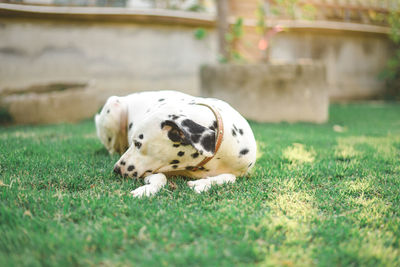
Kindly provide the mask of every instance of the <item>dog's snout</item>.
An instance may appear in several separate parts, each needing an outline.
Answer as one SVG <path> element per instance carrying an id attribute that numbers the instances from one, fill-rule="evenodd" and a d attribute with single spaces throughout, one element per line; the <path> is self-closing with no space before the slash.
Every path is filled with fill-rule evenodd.
<path id="1" fill-rule="evenodd" d="M 114 169 L 114 173 L 121 175 L 121 169 L 119 165 L 117 164 L 115 164 Z"/>

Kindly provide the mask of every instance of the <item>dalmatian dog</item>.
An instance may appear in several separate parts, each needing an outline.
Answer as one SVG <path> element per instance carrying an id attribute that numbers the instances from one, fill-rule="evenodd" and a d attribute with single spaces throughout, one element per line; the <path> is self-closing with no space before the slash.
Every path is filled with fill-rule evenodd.
<path id="1" fill-rule="evenodd" d="M 122 97 L 113 96 L 109 98 L 100 113 L 95 116 L 97 135 L 103 144 L 111 154 L 118 153 L 122 155 L 114 167 L 114 172 L 124 177 L 143 178 L 146 184 L 130 192 L 135 197 L 150 196 L 155 194 L 167 184 L 167 177 L 179 175 L 195 179 L 187 183 L 197 194 L 206 191 L 214 184 L 235 183 L 236 177 L 247 175 L 254 165 L 256 160 L 257 146 L 252 130 L 246 120 L 226 102 L 216 99 L 195 97 L 175 91 L 157 91 L 136 93 Z"/>

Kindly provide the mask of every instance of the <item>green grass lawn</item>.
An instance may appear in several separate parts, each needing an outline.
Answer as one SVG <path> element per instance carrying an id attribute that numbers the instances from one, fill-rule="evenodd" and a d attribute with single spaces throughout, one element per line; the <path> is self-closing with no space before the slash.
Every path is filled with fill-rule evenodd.
<path id="1" fill-rule="evenodd" d="M 330 121 L 322 125 L 300 123 L 296 124 L 252 124 L 260 150 L 258 162 L 252 177 L 239 179 L 236 183 L 213 188 L 207 193 L 197 194 L 187 187 L 185 179 L 177 178 L 153 198 L 134 199 L 128 193 L 143 182 L 119 178 L 111 172 L 117 156 L 110 157 L 95 135 L 94 122 L 88 121 L 74 125 L 0 127 L 0 266 L 38 265 L 53 266 L 79 265 L 186 266 L 240 266 L 244 265 L 281 266 L 400 266 L 400 104 L 354 104 L 349 105 L 333 105 L 330 110 Z"/>

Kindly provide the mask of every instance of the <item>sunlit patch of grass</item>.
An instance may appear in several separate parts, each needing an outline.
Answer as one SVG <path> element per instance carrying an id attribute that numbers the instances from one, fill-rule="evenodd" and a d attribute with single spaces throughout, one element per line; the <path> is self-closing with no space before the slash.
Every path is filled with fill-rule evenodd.
<path id="1" fill-rule="evenodd" d="M 285 194 L 279 194 L 270 205 L 271 208 L 276 217 L 274 218 L 279 218 L 278 221 L 282 218 L 288 222 L 295 218 L 301 220 L 298 222 L 306 222 L 312 218 L 317 214 L 317 209 L 313 205 L 315 202 L 314 198 L 310 195 L 304 192 L 297 192 L 293 191 Z"/>
<path id="2" fill-rule="evenodd" d="M 259 140 L 257 142 L 257 157 L 256 155 L 257 160 L 259 159 L 263 156 L 264 152 L 265 150 L 266 152 L 267 147 L 266 143 L 263 142 Z"/>
<path id="3" fill-rule="evenodd" d="M 370 138 L 365 137 L 365 143 L 375 148 L 380 157 L 384 158 L 385 160 L 389 160 L 393 158 L 394 157 L 399 156 L 399 152 L 396 148 L 395 144 L 400 142 L 400 135 L 387 135 L 389 136 L 381 137 L 368 137 Z"/>
<path id="4" fill-rule="evenodd" d="M 316 153 L 313 149 L 313 148 L 306 149 L 305 145 L 298 143 L 293 143 L 293 145 L 286 148 L 283 152 L 283 157 L 287 160 L 288 160 L 291 165 L 298 165 L 306 163 L 312 163 L 315 159 Z"/>
<path id="5" fill-rule="evenodd" d="M 90 134 L 86 134 L 82 137 L 89 139 L 97 139 L 98 138 L 96 133 L 88 133 Z"/>
<path id="6" fill-rule="evenodd" d="M 396 147 L 396 144 L 400 143 L 400 135 L 392 135 L 380 137 L 355 136 L 339 138 L 337 147 L 335 152 L 336 158 L 350 159 L 360 155 L 361 153 L 354 148 L 358 145 L 367 145 L 373 148 L 376 152 L 377 156 L 381 157 L 385 159 L 391 159 L 394 157 L 399 155 L 399 151 Z"/>
<path id="7" fill-rule="evenodd" d="M 29 138 L 33 138 L 37 136 L 36 133 L 28 132 L 14 132 L 16 133 L 12 133 L 13 137 L 26 139 Z M 0 135 L 0 139 L 5 140 L 9 138 L 10 136 L 10 134 L 8 133 L 1 133 Z"/>
<path id="8" fill-rule="evenodd" d="M 13 132 L 12 135 L 13 137 L 26 139 L 27 138 L 33 138 L 38 136 L 38 134 L 34 132 L 17 131 L 15 132 Z M 6 138 L 10 136 L 6 134 L 1 134 L 2 138 Z"/>
<path id="9" fill-rule="evenodd" d="M 358 196 L 360 197 L 349 197 L 348 201 L 352 206 L 359 207 L 359 212 L 357 216 L 362 222 L 363 224 L 375 226 L 378 223 L 383 223 L 381 220 L 381 215 L 386 213 L 390 207 L 390 203 L 387 203 L 383 200 L 375 197 L 373 198 L 369 198 L 363 195 Z"/>
<path id="10" fill-rule="evenodd" d="M 9 139 L 10 138 L 14 138 L 18 140 L 28 140 L 34 142 L 38 144 L 43 141 L 57 141 L 67 140 L 73 137 L 71 136 L 73 135 L 66 133 L 60 133 L 56 134 L 50 131 L 46 130 L 47 131 L 34 131 L 36 132 L 28 131 L 18 131 L 10 133 L 6 133 L 0 134 L 0 139 L 5 140 Z"/>
<path id="11" fill-rule="evenodd" d="M 354 140 L 352 140 L 348 138 L 338 138 L 338 143 L 335 149 L 335 155 L 336 159 L 343 160 L 343 161 L 352 159 L 356 156 L 360 154 L 360 152 L 356 150 L 354 146 L 355 146 Z"/>
<path id="12" fill-rule="evenodd" d="M 313 247 L 318 246 L 318 241 L 313 238 L 311 232 L 313 225 L 312 221 L 318 216 L 318 209 L 314 206 L 315 200 L 312 196 L 304 192 L 299 192 L 288 190 L 289 192 L 275 195 L 276 198 L 270 203 L 271 210 L 264 219 L 262 223 L 266 229 L 265 238 L 268 244 L 265 248 L 265 258 L 262 265 L 273 266 L 292 265 L 301 262 L 301 265 L 307 265 L 309 266 L 313 264 Z M 289 187 L 294 185 L 289 182 Z M 310 245 L 311 240 L 314 242 Z"/>
<path id="13" fill-rule="evenodd" d="M 343 189 L 347 191 L 345 192 L 352 195 L 362 195 L 372 190 L 373 190 L 374 186 L 372 182 L 370 180 L 362 179 L 357 179 L 353 180 L 345 180 L 343 183 Z"/>
<path id="14" fill-rule="evenodd" d="M 382 230 L 363 228 L 365 229 L 352 229 L 352 236 L 354 237 L 339 244 L 338 251 L 347 255 L 355 261 L 359 262 L 362 267 L 368 265 L 372 266 L 374 263 L 380 266 L 394 266 L 393 263 L 398 261 L 400 257 L 399 250 L 395 248 L 398 244 L 398 240 L 392 232 Z"/>

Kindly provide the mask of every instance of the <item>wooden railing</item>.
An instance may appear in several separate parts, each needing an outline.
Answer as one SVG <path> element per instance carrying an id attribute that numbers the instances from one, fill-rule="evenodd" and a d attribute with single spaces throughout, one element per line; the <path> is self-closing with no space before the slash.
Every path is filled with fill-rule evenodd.
<path id="1" fill-rule="evenodd" d="M 177 10 L 197 12 L 204 12 L 211 13 L 215 12 L 215 8 L 213 0 L 199 0 L 195 1 L 179 0 L 148 0 L 144 1 L 126 0 L 0 0 L 0 3 L 22 4 L 35 5 L 60 6 L 69 6 L 76 7 L 74 6 L 87 7 L 126 7 L 142 9 L 154 9 Z"/>
<path id="2" fill-rule="evenodd" d="M 282 5 L 282 1 L 272 0 L 265 0 L 267 6 L 269 10 L 269 15 L 277 18 L 296 19 L 300 18 L 304 16 L 320 20 L 327 20 L 373 24 L 383 25 L 387 24 L 388 13 L 395 11 L 398 11 L 400 7 L 400 0 L 298 0 L 295 5 L 288 6 Z M 283 1 L 283 3 L 288 2 L 289 4 L 289 1 Z"/>
<path id="3" fill-rule="evenodd" d="M 268 19 L 285 19 L 289 20 L 296 19 L 306 19 L 324 21 L 355 22 L 356 23 L 386 26 L 388 23 L 387 19 L 390 12 L 400 10 L 400 0 L 296 0 L 227 0 L 231 16 L 250 18 L 254 18 L 256 9 L 260 3 L 264 2 L 265 4 Z M 222 0 L 200 0 L 193 2 L 182 0 L 148 0 L 148 9 L 168 9 L 191 11 L 197 11 L 204 13 L 215 14 L 216 4 Z M 50 5 L 73 6 L 99 6 L 122 7 L 130 7 L 134 9 L 137 7 L 131 5 L 129 0 L 37 0 L 37 3 Z M 26 0 L 0 0 L 0 3 L 15 3 L 24 4 Z M 187 3 L 198 3 L 193 5 L 187 5 Z M 30 4 L 36 0 L 29 0 Z"/>

